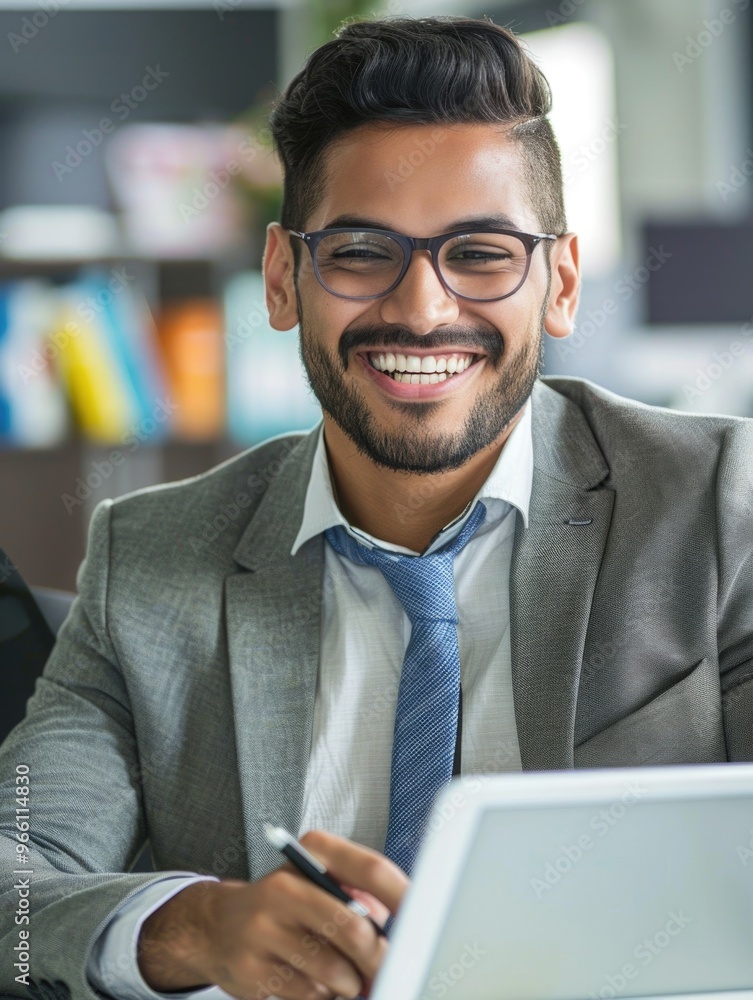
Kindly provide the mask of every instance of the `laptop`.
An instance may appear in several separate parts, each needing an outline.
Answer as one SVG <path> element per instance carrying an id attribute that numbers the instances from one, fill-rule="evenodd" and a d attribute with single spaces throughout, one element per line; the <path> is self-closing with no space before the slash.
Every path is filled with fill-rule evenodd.
<path id="1" fill-rule="evenodd" d="M 371 1000 L 626 1000 L 638 997 L 653 1000 L 753 1000 L 753 764 L 705 765 L 540 772 L 456 778 L 438 795 L 414 870 L 413 880 L 392 928 L 390 948 L 371 991 Z"/>

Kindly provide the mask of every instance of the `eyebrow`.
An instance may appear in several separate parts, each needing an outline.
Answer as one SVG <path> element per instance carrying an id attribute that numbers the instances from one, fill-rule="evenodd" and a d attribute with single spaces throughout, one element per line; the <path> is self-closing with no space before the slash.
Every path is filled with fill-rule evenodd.
<path id="1" fill-rule="evenodd" d="M 449 232 L 461 229 L 480 232 L 489 227 L 514 229 L 518 231 L 522 231 L 512 218 L 503 213 L 491 215 L 477 216 L 456 220 L 448 225 L 442 232 Z M 381 221 L 362 216 L 348 215 L 340 215 L 329 221 L 321 228 L 325 229 L 349 227 L 359 227 L 391 230 L 391 226 Z"/>

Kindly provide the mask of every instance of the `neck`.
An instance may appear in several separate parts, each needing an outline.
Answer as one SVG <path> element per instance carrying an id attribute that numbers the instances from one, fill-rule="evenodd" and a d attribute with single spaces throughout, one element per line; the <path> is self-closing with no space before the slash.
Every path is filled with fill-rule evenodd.
<path id="1" fill-rule="evenodd" d="M 488 477 L 507 439 L 523 413 L 523 407 L 491 445 L 476 454 L 460 468 L 441 473 L 426 475 L 394 471 L 378 465 L 355 449 L 355 445 L 325 413 L 324 420 L 324 435 L 333 487 L 339 509 L 351 525 L 381 540 L 405 547 L 417 552 L 423 552 L 438 532 L 463 512 Z"/>

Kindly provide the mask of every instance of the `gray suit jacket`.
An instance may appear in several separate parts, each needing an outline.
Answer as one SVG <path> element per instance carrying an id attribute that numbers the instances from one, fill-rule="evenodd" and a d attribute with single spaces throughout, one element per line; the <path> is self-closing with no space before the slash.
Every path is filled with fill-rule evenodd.
<path id="1" fill-rule="evenodd" d="M 3 786 L 8 792 L 16 764 L 30 766 L 33 851 L 31 974 L 36 995 L 92 997 L 84 972 L 88 951 L 114 906 L 160 875 L 128 873 L 148 836 L 157 869 L 257 880 L 281 863 L 260 834 L 265 819 L 297 829 L 311 732 L 320 642 L 323 537 L 312 539 L 291 559 L 315 445 L 313 433 L 280 436 L 192 479 L 101 502 L 92 517 L 86 558 L 78 573 L 79 594 L 22 722 L 1 748 Z M 517 520 L 510 582 L 513 695 L 524 769 L 541 769 L 753 760 L 753 420 L 679 413 L 636 403 L 577 378 L 546 378 L 535 385 L 533 417 L 534 478 L 528 530 Z M 30 995 L 13 977 L 16 895 L 5 876 L 0 947 L 0 992 L 21 997 Z M 7 793 L 1 806 L 3 871 L 17 869 L 13 801 Z"/>

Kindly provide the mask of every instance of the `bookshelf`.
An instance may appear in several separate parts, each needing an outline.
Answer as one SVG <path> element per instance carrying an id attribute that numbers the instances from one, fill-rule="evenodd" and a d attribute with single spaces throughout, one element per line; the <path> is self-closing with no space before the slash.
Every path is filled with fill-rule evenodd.
<path id="1" fill-rule="evenodd" d="M 31 447 L 0 446 L 0 482 L 3 488 L 0 509 L 0 543 L 30 584 L 75 591 L 75 574 L 85 552 L 87 526 L 94 506 L 105 498 L 116 497 L 145 486 L 182 479 L 202 472 L 248 447 L 231 440 L 225 429 L 210 438 L 189 439 L 169 435 L 158 441 L 140 440 L 135 448 L 118 447 L 118 442 L 99 443 L 86 438 L 72 421 L 64 440 L 51 446 Z M 36 277 L 63 282 L 73 279 L 82 269 L 96 265 L 116 270 L 126 265 L 155 315 L 167 307 L 194 300 L 199 296 L 221 308 L 225 282 L 234 274 L 258 262 L 258 246 L 249 245 L 244 252 L 218 259 L 148 259 L 123 253 L 93 258 L 24 260 L 0 258 L 0 284 Z M 116 466 L 107 459 L 117 449 L 123 458 Z"/>

